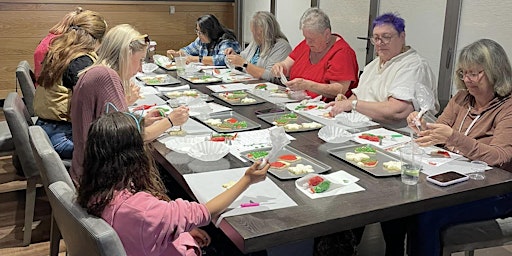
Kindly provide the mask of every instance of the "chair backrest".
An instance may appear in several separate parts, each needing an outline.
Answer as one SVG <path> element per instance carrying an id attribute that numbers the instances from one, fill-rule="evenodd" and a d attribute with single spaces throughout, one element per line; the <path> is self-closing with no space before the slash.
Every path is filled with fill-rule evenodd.
<path id="1" fill-rule="evenodd" d="M 33 78 L 35 78 L 34 74 L 28 62 L 24 60 L 19 63 L 16 70 L 16 75 L 17 81 L 20 86 L 23 96 L 26 105 L 31 116 L 34 116 L 33 99 L 34 99 L 35 91 L 34 81 Z"/>
<path id="2" fill-rule="evenodd" d="M 33 122 L 23 101 L 16 92 L 10 92 L 4 102 L 3 109 L 7 123 L 11 132 L 16 154 L 20 160 L 21 167 L 26 178 L 28 178 L 39 175 L 39 171 L 35 163 L 35 161 L 30 144 L 29 138 L 28 127 L 33 125 Z"/>
<path id="3" fill-rule="evenodd" d="M 65 182 L 58 181 L 49 185 L 49 190 L 48 197 L 52 208 L 52 212 L 60 230 L 63 238 L 66 244 L 66 248 L 70 255 L 126 255 L 124 248 L 115 230 L 106 222 L 102 219 L 88 214 L 85 209 L 76 202 L 75 191 L 68 186 Z"/>
<path id="4" fill-rule="evenodd" d="M 30 142 L 34 156 L 35 161 L 39 169 L 43 184 L 47 189 L 50 184 L 58 181 L 62 181 L 75 191 L 75 187 L 65 166 L 60 157 L 55 150 L 46 132 L 39 126 L 35 125 L 29 127 L 29 132 Z"/>

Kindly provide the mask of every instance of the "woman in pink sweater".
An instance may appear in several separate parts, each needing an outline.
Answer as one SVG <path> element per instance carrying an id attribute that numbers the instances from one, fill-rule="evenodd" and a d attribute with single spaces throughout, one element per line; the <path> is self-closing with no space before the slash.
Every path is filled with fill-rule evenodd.
<path id="1" fill-rule="evenodd" d="M 114 112 L 99 117 L 90 127 L 85 150 L 84 171 L 78 191 L 78 203 L 91 214 L 101 217 L 116 229 L 128 255 L 200 255 L 201 251 L 199 247 L 208 245 L 210 241 L 208 234 L 195 227 L 208 225 L 212 216 L 216 216 L 223 212 L 238 196 L 252 184 L 264 180 L 269 167 L 268 163 L 263 169 L 258 169 L 259 162 L 252 165 L 234 186 L 216 197 L 204 205 L 179 199 L 171 201 L 165 193 L 165 188 L 160 178 L 153 159 L 146 149 L 142 134 L 143 124 L 139 124 L 139 118 L 130 113 Z"/>

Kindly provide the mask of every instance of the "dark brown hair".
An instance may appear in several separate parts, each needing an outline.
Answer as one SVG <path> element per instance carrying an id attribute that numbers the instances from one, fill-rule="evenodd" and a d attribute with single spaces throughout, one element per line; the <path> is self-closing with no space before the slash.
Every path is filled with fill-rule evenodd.
<path id="1" fill-rule="evenodd" d="M 90 127 L 86 143 L 84 165 L 84 172 L 79 185 L 77 202 L 92 215 L 101 216 L 104 209 L 113 199 L 116 191 L 128 190 L 133 193 L 145 191 L 160 199 L 170 201 L 165 192 L 165 188 L 156 169 L 154 161 L 144 142 L 135 117 L 130 113 L 112 112 L 99 117 Z"/>

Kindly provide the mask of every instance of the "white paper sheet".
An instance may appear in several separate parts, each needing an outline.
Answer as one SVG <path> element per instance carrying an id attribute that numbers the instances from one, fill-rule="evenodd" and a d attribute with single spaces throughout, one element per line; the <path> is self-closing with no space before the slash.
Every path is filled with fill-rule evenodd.
<path id="1" fill-rule="evenodd" d="M 209 102 L 208 105 L 212 110 L 210 113 L 215 113 L 227 111 L 232 110 L 232 108 L 226 107 L 222 105 L 213 102 Z M 189 113 L 190 116 L 196 116 L 201 114 L 198 112 L 193 111 L 193 109 L 191 109 Z"/>
<path id="2" fill-rule="evenodd" d="M 131 106 L 129 107 L 136 107 L 142 105 L 151 105 L 155 104 L 158 105 L 165 105 L 166 103 L 165 101 L 158 96 L 154 94 L 147 94 L 140 98 Z"/>
<path id="3" fill-rule="evenodd" d="M 268 177 L 263 181 L 252 185 L 235 200 L 219 218 L 216 223 L 216 227 L 224 217 L 232 216 L 256 212 L 260 212 L 295 206 L 298 205 Z M 185 180 L 200 203 L 205 203 L 226 190 L 222 185 L 231 181 L 238 181 L 244 174 L 247 168 L 235 168 L 237 169 L 220 170 L 218 171 L 188 174 L 183 175 Z M 241 208 L 241 204 L 250 202 L 250 201 L 259 203 L 259 206 Z"/>
<path id="4" fill-rule="evenodd" d="M 239 83 L 232 83 L 230 84 L 211 85 L 207 85 L 206 87 L 214 92 L 222 92 L 238 90 L 246 90 L 254 88 L 254 85 Z"/>
<path id="5" fill-rule="evenodd" d="M 167 92 L 181 90 L 186 90 L 190 89 L 190 85 L 188 84 L 184 84 L 186 85 L 174 86 L 173 87 L 169 86 L 165 87 L 161 86 L 155 86 L 156 89 L 160 92 Z"/>

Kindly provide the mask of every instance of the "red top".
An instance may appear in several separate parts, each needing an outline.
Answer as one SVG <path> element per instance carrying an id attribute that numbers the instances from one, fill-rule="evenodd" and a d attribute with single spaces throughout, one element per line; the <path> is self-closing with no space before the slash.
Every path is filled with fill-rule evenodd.
<path id="1" fill-rule="evenodd" d="M 352 81 L 349 88 L 345 94 L 348 99 L 352 94 L 351 89 L 356 88 L 358 84 L 358 73 L 359 71 L 355 52 L 341 36 L 337 34 L 332 34 L 338 38 L 338 39 L 322 59 L 317 64 L 311 64 L 309 57 L 310 53 L 310 49 L 305 40 L 304 40 L 296 46 L 289 56 L 294 62 L 289 74 L 291 80 L 295 78 L 302 78 L 313 81 L 326 84 L 330 83 L 330 81 Z M 306 93 L 313 98 L 318 96 L 318 94 L 306 90 Z"/>
<path id="2" fill-rule="evenodd" d="M 43 59 L 44 61 L 45 56 L 49 49 L 49 47 L 54 38 L 58 36 L 58 35 L 50 33 L 46 36 L 46 37 L 42 39 L 38 46 L 36 48 L 34 54 L 34 70 L 36 78 L 36 82 L 39 77 L 41 71 L 42 65 Z"/>

